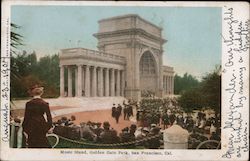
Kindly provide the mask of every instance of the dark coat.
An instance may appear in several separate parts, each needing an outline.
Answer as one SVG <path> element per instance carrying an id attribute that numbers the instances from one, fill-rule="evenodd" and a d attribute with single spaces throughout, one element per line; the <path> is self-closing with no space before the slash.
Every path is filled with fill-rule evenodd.
<path id="1" fill-rule="evenodd" d="M 115 116 L 116 107 L 114 105 L 112 108 L 112 117 L 116 117 Z"/>
<path id="2" fill-rule="evenodd" d="M 23 124 L 22 124 L 24 132 L 28 134 L 28 138 L 27 143 L 28 141 L 28 147 L 33 148 L 49 148 L 50 146 L 46 137 L 46 134 L 48 131 L 52 126 L 52 119 L 49 107 L 49 104 L 40 98 L 35 98 L 26 103 L 25 114 Z M 46 114 L 47 118 L 47 122 L 45 119 L 43 115 Z"/>

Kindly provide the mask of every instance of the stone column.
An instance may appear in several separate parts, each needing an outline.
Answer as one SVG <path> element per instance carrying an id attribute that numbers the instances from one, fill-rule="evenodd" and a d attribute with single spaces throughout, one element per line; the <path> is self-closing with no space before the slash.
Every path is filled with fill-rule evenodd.
<path id="1" fill-rule="evenodd" d="M 121 96 L 124 96 L 125 80 L 124 73 L 124 70 L 121 70 Z"/>
<path id="2" fill-rule="evenodd" d="M 167 94 L 167 84 L 168 86 L 167 81 L 167 77 L 166 75 L 164 79 L 165 81 L 165 92 L 164 90 L 165 94 Z"/>
<path id="3" fill-rule="evenodd" d="M 111 83 L 110 81 L 111 85 L 110 83 L 111 87 L 110 88 L 111 92 L 110 92 L 112 97 L 115 96 L 115 88 L 114 90 L 115 84 L 115 80 L 114 73 L 114 69 L 111 69 L 111 81 L 110 79 Z"/>
<path id="4" fill-rule="evenodd" d="M 173 93 L 172 89 L 173 83 L 173 77 L 171 75 L 170 79 L 171 77 L 171 95 Z"/>
<path id="5" fill-rule="evenodd" d="M 165 95 L 165 76 L 163 74 L 163 89 Z"/>
<path id="6" fill-rule="evenodd" d="M 110 84 L 109 79 L 109 70 L 107 67 L 105 70 L 105 96 L 108 97 L 109 95 L 109 82 Z"/>
<path id="7" fill-rule="evenodd" d="M 72 70 L 70 66 L 68 66 L 68 97 L 72 97 Z"/>
<path id="8" fill-rule="evenodd" d="M 84 69 L 82 65 L 82 90 L 83 92 L 84 90 L 84 94 L 82 91 L 82 94 L 80 95 L 85 96 L 85 67 Z"/>
<path id="9" fill-rule="evenodd" d="M 88 97 L 90 96 L 90 70 L 88 65 L 86 65 L 85 72 L 85 96 Z"/>
<path id="10" fill-rule="evenodd" d="M 174 76 L 172 76 L 172 94 L 174 94 Z"/>
<path id="11" fill-rule="evenodd" d="M 116 96 L 120 96 L 120 70 L 117 70 L 117 74 L 116 85 Z"/>
<path id="12" fill-rule="evenodd" d="M 168 94 L 170 94 L 170 76 L 166 77 L 169 79 L 167 79 L 168 85 Z"/>
<path id="13" fill-rule="evenodd" d="M 96 78 L 97 80 L 96 73 L 96 68 L 94 65 L 93 68 L 92 73 L 93 71 L 92 76 L 92 96 L 95 97 L 96 97 L 96 87 L 97 83 Z"/>
<path id="14" fill-rule="evenodd" d="M 101 66 L 98 71 L 98 94 L 101 98 L 103 95 L 103 69 Z"/>
<path id="15" fill-rule="evenodd" d="M 165 76 L 165 94 L 168 94 L 168 87 L 167 76 Z"/>
<path id="16" fill-rule="evenodd" d="M 64 91 L 65 93 L 64 88 L 64 66 L 62 66 L 64 65 L 60 66 L 60 96 L 63 97 L 64 97 Z"/>
<path id="17" fill-rule="evenodd" d="M 159 85 L 158 83 L 159 87 L 158 85 L 159 92 L 159 96 L 162 97 L 163 93 L 163 77 L 162 62 L 162 55 L 164 54 L 160 54 L 159 68 L 159 72 L 158 77 L 159 75 Z"/>
<path id="18" fill-rule="evenodd" d="M 80 97 L 82 96 L 82 65 L 78 65 L 78 71 L 77 69 L 78 73 L 76 74 L 78 74 L 77 79 L 78 77 L 77 86 L 77 96 Z"/>
<path id="19" fill-rule="evenodd" d="M 75 68 L 75 75 L 74 73 L 75 77 L 75 97 L 76 97 L 78 93 L 78 89 L 77 91 L 78 88 L 77 86 L 78 84 L 78 73 L 77 75 L 78 71 L 77 66 Z"/>
<path id="20" fill-rule="evenodd" d="M 166 76 L 166 94 L 168 94 L 169 86 L 168 88 L 169 85 L 168 80 L 168 76 Z"/>

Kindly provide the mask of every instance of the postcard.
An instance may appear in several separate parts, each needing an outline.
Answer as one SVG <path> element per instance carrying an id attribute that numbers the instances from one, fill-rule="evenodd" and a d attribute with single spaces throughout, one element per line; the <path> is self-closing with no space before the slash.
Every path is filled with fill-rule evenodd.
<path id="1" fill-rule="evenodd" d="M 14 1 L 4 0 L 2 4 L 1 37 L 1 141 L 0 159 L 12 161 L 23 160 L 174 160 L 231 160 L 244 161 L 249 160 L 249 62 L 250 31 L 249 3 L 243 2 L 152 2 L 76 1 Z"/>

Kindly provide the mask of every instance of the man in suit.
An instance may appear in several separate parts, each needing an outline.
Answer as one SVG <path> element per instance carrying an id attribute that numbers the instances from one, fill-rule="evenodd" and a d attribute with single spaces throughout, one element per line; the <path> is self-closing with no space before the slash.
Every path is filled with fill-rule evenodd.
<path id="1" fill-rule="evenodd" d="M 49 148 L 51 147 L 46 137 L 46 133 L 48 132 L 52 132 L 52 119 L 49 107 L 49 104 L 42 99 L 41 96 L 43 93 L 43 87 L 42 87 L 38 85 L 35 85 L 30 88 L 29 92 L 33 98 L 28 102 L 26 104 L 24 119 L 22 126 L 23 126 L 23 130 L 27 140 L 27 143 L 29 148 Z M 44 114 L 46 114 L 46 118 L 45 120 Z"/>
<path id="2" fill-rule="evenodd" d="M 111 113 L 112 117 L 116 117 L 115 116 L 116 107 L 114 103 L 112 109 L 112 115 Z"/>

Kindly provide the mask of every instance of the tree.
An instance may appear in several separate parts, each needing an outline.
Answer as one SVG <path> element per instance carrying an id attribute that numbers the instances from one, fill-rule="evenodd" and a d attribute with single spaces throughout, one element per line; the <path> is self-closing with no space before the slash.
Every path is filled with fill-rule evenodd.
<path id="1" fill-rule="evenodd" d="M 197 87 L 189 89 L 183 92 L 182 92 L 181 96 L 178 100 L 179 103 L 183 110 L 187 112 L 190 112 L 195 109 L 209 108 L 214 110 L 216 113 L 220 113 L 221 105 L 221 82 L 220 67 L 216 67 L 216 68 L 213 72 L 209 73 L 205 76 L 203 78 L 201 82 Z"/>
<path id="2" fill-rule="evenodd" d="M 201 85 L 201 93 L 203 94 L 204 100 L 204 106 L 211 108 L 217 113 L 220 113 L 221 105 L 221 70 L 221 66 L 217 66 L 214 71 L 208 74 L 204 77 L 203 78 Z"/>
<path id="3" fill-rule="evenodd" d="M 29 75 L 25 76 L 22 76 L 19 80 L 12 83 L 13 89 L 16 89 L 12 91 L 11 92 L 14 98 L 15 97 L 29 97 L 28 89 L 32 86 L 36 84 L 43 84 L 45 83 L 41 81 L 37 76 L 33 75 Z"/>
<path id="4" fill-rule="evenodd" d="M 176 74 L 174 78 L 174 93 L 176 94 L 180 94 L 185 91 L 198 86 L 199 85 L 199 81 L 193 76 L 187 73 L 185 73 L 182 77 Z"/>
<path id="5" fill-rule="evenodd" d="M 36 72 L 38 75 L 39 79 L 43 81 L 46 89 L 46 93 L 45 93 L 44 97 L 54 97 L 59 96 L 59 81 L 60 77 L 59 72 L 60 74 L 59 62 L 59 58 L 58 54 L 54 54 L 56 55 L 42 57 L 39 61 L 38 64 L 38 68 Z"/>
<path id="6" fill-rule="evenodd" d="M 190 113 L 194 110 L 201 109 L 203 106 L 203 98 L 200 91 L 200 88 L 192 88 L 188 90 L 183 92 L 181 96 L 178 100 L 178 102 L 179 104 L 186 113 Z"/>
<path id="7" fill-rule="evenodd" d="M 20 34 L 19 34 L 17 30 L 21 28 L 21 27 L 13 23 L 11 23 L 11 27 L 10 38 L 11 39 L 10 46 L 11 44 L 10 49 L 11 60 L 10 69 L 10 81 L 11 85 L 10 87 L 11 91 L 14 91 L 15 91 L 14 93 L 11 92 L 10 95 L 11 95 L 10 99 L 12 100 L 13 96 L 16 92 L 14 88 L 13 90 L 13 88 L 15 86 L 16 82 L 20 80 L 20 75 L 18 74 L 19 72 L 17 68 L 17 64 L 18 62 L 14 57 L 14 55 L 17 55 L 16 51 L 20 45 L 21 46 L 24 45 L 23 42 L 23 36 Z M 13 83 L 14 85 L 13 87 Z"/>
<path id="8" fill-rule="evenodd" d="M 11 42 L 10 46 L 11 44 L 11 55 L 14 54 L 16 54 L 15 49 L 16 49 L 20 46 L 24 45 L 23 42 L 23 36 L 16 31 L 17 30 L 21 28 L 21 26 L 19 26 L 13 23 L 11 23 L 11 32 L 10 34 Z"/>
<path id="9" fill-rule="evenodd" d="M 12 86 L 11 93 L 11 97 L 28 97 L 27 89 L 34 83 L 38 83 L 44 86 L 46 90 L 45 94 L 44 92 L 44 97 L 55 97 L 59 96 L 59 78 L 60 80 L 59 73 L 59 58 L 58 54 L 57 54 L 50 56 L 45 56 L 38 60 L 37 59 L 35 51 L 31 53 L 27 53 L 26 51 L 23 51 L 22 54 L 18 54 L 17 56 L 13 56 L 12 61 L 13 67 L 12 65 L 12 70 L 16 73 L 17 79 L 15 79 L 11 80 L 11 88 Z"/>

